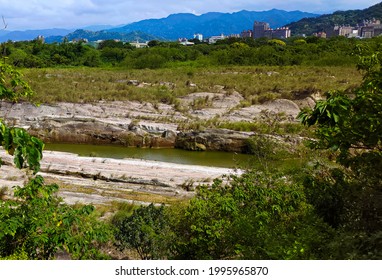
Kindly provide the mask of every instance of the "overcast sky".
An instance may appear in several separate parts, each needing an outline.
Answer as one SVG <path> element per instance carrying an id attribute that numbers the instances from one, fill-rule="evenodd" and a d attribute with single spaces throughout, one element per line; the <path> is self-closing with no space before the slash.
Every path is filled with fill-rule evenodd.
<path id="1" fill-rule="evenodd" d="M 319 1 L 311 0 L 290 0 L 292 1 L 280 0 L 259 1 L 257 0 L 182 0 L 114 0 L 0 0 L 0 14 L 8 25 L 7 30 L 45 29 L 48 28 L 76 28 L 91 25 L 117 25 L 130 23 L 149 18 L 159 18 L 166 17 L 173 13 L 189 13 L 200 14 L 213 11 L 220 12 L 234 12 L 242 10 L 259 11 L 268 10 L 274 8 L 290 11 L 296 10 L 325 13 L 340 10 L 359 9 L 363 9 L 378 3 L 382 1 L 360 0 L 323 0 Z"/>

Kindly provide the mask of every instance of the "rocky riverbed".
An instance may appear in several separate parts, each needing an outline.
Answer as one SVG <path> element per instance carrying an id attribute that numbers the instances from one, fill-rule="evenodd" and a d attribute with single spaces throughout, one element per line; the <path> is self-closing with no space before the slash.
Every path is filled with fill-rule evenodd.
<path id="1" fill-rule="evenodd" d="M 235 152 L 242 152 L 246 138 L 255 135 L 250 132 L 240 132 L 222 129 L 192 130 L 179 128 L 190 122 L 218 119 L 222 121 L 242 121 L 251 122 L 262 118 L 265 114 L 272 115 L 283 114 L 285 121 L 294 121 L 302 106 L 312 106 L 314 100 L 310 98 L 297 102 L 281 99 L 245 107 L 241 106 L 242 96 L 238 93 L 193 93 L 181 99 L 178 105 L 188 110 L 177 110 L 174 105 L 115 101 L 101 101 L 90 104 L 66 103 L 34 105 L 29 103 L 0 103 L 0 117 L 6 120 L 9 124 L 23 127 L 46 142 L 61 143 L 112 144 L 127 146 L 148 147 L 172 147 L 191 150 L 217 150 Z M 58 182 L 61 186 L 61 194 L 68 203 L 79 202 L 101 204 L 108 203 L 114 200 L 150 202 L 155 199 L 160 202 L 191 197 L 196 184 L 209 183 L 225 174 L 231 174 L 236 171 L 230 169 L 184 165 L 131 159 L 120 160 L 103 158 L 82 157 L 72 154 L 53 152 L 45 152 L 41 172 L 48 182 Z M 0 156 L 9 165 L 1 167 L 0 186 L 22 185 L 26 179 L 24 173 L 11 167 L 12 159 L 2 151 Z M 196 106 L 198 100 L 204 100 L 202 106 Z"/>
<path id="2" fill-rule="evenodd" d="M 30 133 L 39 137 L 49 143 L 76 143 L 99 144 L 113 144 L 126 146 L 147 147 L 174 147 L 195 150 L 202 149 L 241 152 L 244 144 L 243 140 L 255 134 L 235 131 L 215 130 L 206 130 L 200 131 L 187 128 L 188 123 L 214 120 L 234 122 L 250 122 L 263 118 L 265 114 L 269 116 L 281 114 L 286 121 L 294 121 L 302 106 L 314 104 L 313 99 L 309 98 L 298 103 L 284 99 L 280 99 L 246 107 L 239 106 L 242 99 L 241 95 L 237 93 L 228 94 L 220 93 L 195 93 L 180 99 L 180 106 L 189 110 L 177 110 L 172 105 L 133 102 L 112 101 L 106 102 L 102 101 L 90 104 L 66 103 L 64 102 L 52 105 L 45 104 L 38 106 L 28 103 L 20 103 L 16 104 L 4 102 L 0 103 L 0 118 L 6 119 L 9 123 L 26 128 Z M 203 106 L 195 106 L 196 100 L 203 100 Z"/>

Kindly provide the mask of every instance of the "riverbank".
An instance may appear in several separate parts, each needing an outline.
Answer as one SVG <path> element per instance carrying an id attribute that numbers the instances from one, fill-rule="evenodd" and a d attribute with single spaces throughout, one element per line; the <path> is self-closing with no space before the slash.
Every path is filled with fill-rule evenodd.
<path id="1" fill-rule="evenodd" d="M 113 145 L 156 148 L 160 147 L 193 150 L 223 151 L 241 153 L 245 151 L 246 140 L 261 133 L 253 131 L 244 131 L 215 128 L 219 122 L 252 124 L 259 123 L 268 128 L 284 122 L 294 124 L 301 107 L 313 105 L 315 101 L 310 97 L 297 101 L 278 99 L 248 106 L 242 106 L 243 98 L 238 92 L 228 92 L 222 87 L 216 93 L 204 92 L 192 93 L 179 99 L 178 106 L 162 103 L 152 104 L 147 102 L 127 101 L 101 101 L 89 103 L 75 103 L 61 102 L 54 104 L 43 104 L 39 106 L 24 102 L 15 104 L 7 102 L 0 102 L 0 117 L 6 120 L 9 124 L 24 128 L 47 143 L 64 143 L 104 145 Z M 170 203 L 191 197 L 194 193 L 194 188 L 199 184 L 210 184 L 216 178 L 235 173 L 233 169 L 129 159 L 114 159 L 95 157 L 80 157 L 71 153 L 44 152 L 41 173 L 48 183 L 59 183 L 60 193 L 68 203 L 82 203 L 107 204 L 113 201 L 120 201 L 144 203 Z M 26 178 L 20 171 L 11 171 L 8 165 L 6 173 L 2 173 L 5 186 L 24 185 Z M 278 143 L 289 143 L 291 147 L 302 140 L 297 136 L 272 134 L 267 136 Z M 7 162 L 13 162 L 10 157 Z"/>
<path id="2" fill-rule="evenodd" d="M 0 118 L 6 119 L 8 123 L 24 128 L 47 143 L 75 143 L 130 146 L 134 147 L 175 148 L 190 150 L 202 150 L 236 152 L 241 154 L 245 149 L 245 140 L 258 133 L 254 131 L 249 132 L 216 128 L 217 123 L 241 123 L 245 125 L 254 122 L 262 123 L 263 126 L 269 127 L 276 122 L 283 122 L 296 123 L 295 119 L 300 110 L 299 104 L 285 99 L 279 99 L 246 107 L 240 107 L 242 97 L 237 93 L 226 95 L 219 93 L 199 93 L 189 95 L 181 100 L 182 106 L 189 106 L 190 111 L 180 111 L 170 105 L 133 102 L 134 101 L 101 101 L 87 104 L 62 102 L 55 104 L 43 104 L 39 106 L 24 102 L 16 104 L 5 102 L 0 102 Z M 204 99 L 213 100 L 204 108 L 192 108 L 193 101 Z M 314 103 L 313 99 L 307 99 L 301 106 Z"/>
<path id="3" fill-rule="evenodd" d="M 240 174 L 240 170 L 222 168 L 180 164 L 134 159 L 117 159 L 89 157 L 81 157 L 75 154 L 59 152 L 44 151 L 40 174 L 44 177 L 47 183 L 58 183 L 60 187 L 60 194 L 67 203 L 90 203 L 98 205 L 109 204 L 115 201 L 127 202 L 140 204 L 153 202 L 160 203 L 170 203 L 192 197 L 194 189 L 198 184 L 211 184 L 215 178 L 222 178 L 223 175 Z M 12 158 L 1 149 L 0 156 L 5 164 L 2 168 L 0 179 L 0 185 L 8 187 L 8 194 L 11 194 L 11 187 L 17 185 L 23 185 L 27 179 L 24 171 L 13 168 Z"/>

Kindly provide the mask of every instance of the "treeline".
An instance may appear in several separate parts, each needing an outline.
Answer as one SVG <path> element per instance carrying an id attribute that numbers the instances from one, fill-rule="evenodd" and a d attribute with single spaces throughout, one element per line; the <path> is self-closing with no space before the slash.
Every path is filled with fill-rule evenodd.
<path id="1" fill-rule="evenodd" d="M 178 65 L 218 66 L 237 65 L 249 66 L 254 65 L 284 66 L 291 65 L 334 66 L 356 65 L 355 49 L 359 46 L 376 52 L 382 43 L 382 39 L 378 37 L 365 40 L 338 37 L 327 39 L 312 37 L 306 38 L 291 38 L 287 40 L 269 39 L 264 38 L 255 40 L 251 38 L 244 39 L 240 38 L 230 38 L 210 45 L 196 41 L 194 46 L 184 46 L 174 42 L 149 41 L 149 48 L 137 49 L 128 43 L 118 42 L 107 40 L 95 46 L 79 42 L 75 43 L 65 41 L 59 44 L 46 44 L 39 40 L 20 42 L 8 42 L 0 45 L 1 54 L 8 64 L 18 67 L 35 68 L 56 67 L 61 66 L 118 67 L 135 69 L 172 67 Z"/>

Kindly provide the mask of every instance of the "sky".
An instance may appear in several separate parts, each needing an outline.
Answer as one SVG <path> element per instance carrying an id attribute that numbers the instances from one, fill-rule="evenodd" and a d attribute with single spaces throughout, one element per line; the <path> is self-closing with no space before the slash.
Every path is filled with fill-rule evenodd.
<path id="1" fill-rule="evenodd" d="M 161 0 L 67 0 L 0 0 L 0 16 L 4 19 L 1 23 L 0 29 L 4 29 L 6 23 L 6 30 L 19 30 L 38 29 L 61 28 L 71 29 L 94 25 L 121 25 L 146 19 L 155 18 L 162 18 L 174 13 L 192 13 L 197 15 L 208 12 L 226 12 L 230 13 L 242 10 L 257 11 L 269 10 L 275 8 L 289 11 L 298 10 L 306 12 L 323 13 L 328 13 L 339 10 L 365 9 L 382 1 L 362 0 L 324 0 L 320 1 L 300 0 L 270 0 L 266 1 L 248 0 Z"/>

